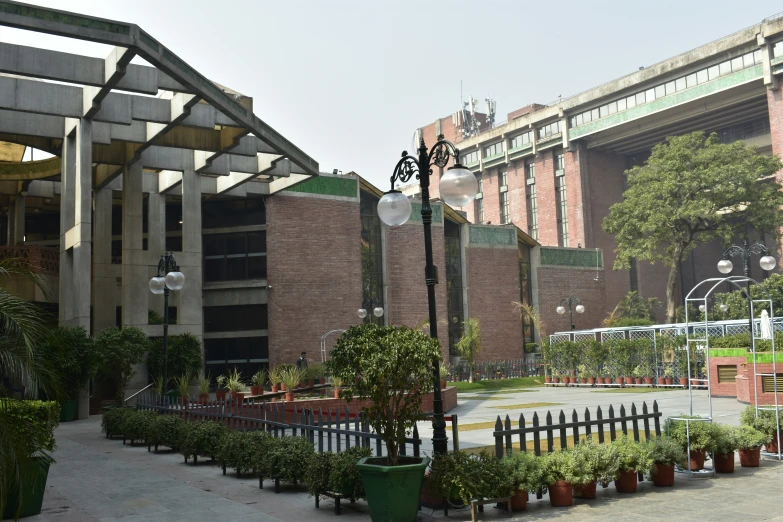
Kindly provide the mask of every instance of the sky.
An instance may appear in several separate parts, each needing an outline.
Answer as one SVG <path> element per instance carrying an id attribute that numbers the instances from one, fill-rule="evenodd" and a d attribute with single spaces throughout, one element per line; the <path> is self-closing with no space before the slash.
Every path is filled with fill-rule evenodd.
<path id="1" fill-rule="evenodd" d="M 586 90 L 752 25 L 782 10 L 779 0 L 757 0 L 748 3 L 725 0 L 593 1 L 411 1 L 234 0 L 221 2 L 198 0 L 33 0 L 29 3 L 137 24 L 211 80 L 254 98 L 254 113 L 319 162 L 321 171 L 354 171 L 386 191 L 393 168 L 402 150 L 411 150 L 415 130 L 460 109 L 460 98 L 479 98 L 482 113 L 486 96 L 497 100 L 497 120 L 504 120 L 508 112 L 532 103 L 547 103 Z M 0 27 L 1 41 L 105 58 L 110 48 L 101 45 Z"/>

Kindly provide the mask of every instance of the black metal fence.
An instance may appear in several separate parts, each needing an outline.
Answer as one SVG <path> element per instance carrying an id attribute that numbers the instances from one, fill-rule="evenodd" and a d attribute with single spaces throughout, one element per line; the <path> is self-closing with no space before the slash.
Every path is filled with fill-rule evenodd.
<path id="1" fill-rule="evenodd" d="M 459 364 L 452 366 L 448 379 L 453 382 L 468 381 L 473 373 L 473 380 L 486 380 L 527 377 L 536 376 L 544 377 L 544 364 L 540 362 L 530 361 L 523 359 L 509 359 L 507 360 L 491 361 L 479 362 L 472 365 L 465 361 L 461 361 Z"/>

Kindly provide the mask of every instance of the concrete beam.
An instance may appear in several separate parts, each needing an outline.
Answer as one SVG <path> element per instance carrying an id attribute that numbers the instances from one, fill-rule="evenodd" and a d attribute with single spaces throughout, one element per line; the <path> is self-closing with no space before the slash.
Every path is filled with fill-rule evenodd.
<path id="1" fill-rule="evenodd" d="M 286 177 L 290 176 L 291 162 L 278 156 L 274 160 L 272 155 L 263 155 L 258 157 L 257 173 L 231 172 L 228 176 L 217 179 L 216 190 L 218 194 L 224 193 L 255 178 L 259 175 L 275 176 Z"/>
<path id="2" fill-rule="evenodd" d="M 183 173 L 181 172 L 167 170 L 163 170 L 158 175 L 158 182 L 159 184 L 158 189 L 159 193 L 165 193 L 181 185 L 183 177 Z"/>
<path id="3" fill-rule="evenodd" d="M 104 73 L 104 84 L 100 87 L 88 86 L 83 88 L 83 105 L 84 117 L 91 119 L 97 114 L 101 107 L 101 103 L 122 78 L 126 73 L 126 68 L 129 63 L 135 54 L 131 49 L 116 47 L 105 60 L 103 69 Z"/>

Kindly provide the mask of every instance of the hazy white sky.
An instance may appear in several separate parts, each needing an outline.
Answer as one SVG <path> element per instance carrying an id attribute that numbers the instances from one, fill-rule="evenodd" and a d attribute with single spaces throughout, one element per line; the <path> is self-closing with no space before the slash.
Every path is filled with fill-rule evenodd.
<path id="1" fill-rule="evenodd" d="M 757 0 L 748 3 L 725 0 L 591 1 L 378 1 L 301 1 L 233 0 L 221 2 L 198 0 L 31 0 L 35 4 L 136 23 L 210 79 L 253 97 L 255 113 L 320 163 L 321 171 L 355 171 L 386 190 L 390 173 L 403 149 L 410 149 L 415 129 L 459 109 L 461 79 L 464 95 L 483 100 L 487 95 L 497 100 L 498 120 L 513 110 L 533 102 L 544 103 L 574 94 L 757 23 L 783 9 L 778 0 Z M 0 28 L 0 41 L 105 57 L 108 52 L 105 46 Z"/>

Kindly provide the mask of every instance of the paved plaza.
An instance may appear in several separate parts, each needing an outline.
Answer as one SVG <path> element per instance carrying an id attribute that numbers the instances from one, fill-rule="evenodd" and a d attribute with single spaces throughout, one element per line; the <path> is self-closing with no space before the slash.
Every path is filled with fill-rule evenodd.
<path id="1" fill-rule="evenodd" d="M 325 500 L 318 511 L 304 490 L 297 488 L 286 488 L 277 496 L 267 481 L 267 489 L 259 490 L 257 479 L 238 479 L 231 473 L 224 477 L 219 468 L 211 464 L 185 465 L 180 455 L 171 453 L 151 454 L 143 446 L 125 447 L 120 440 L 107 440 L 100 434 L 100 417 L 94 416 L 88 420 L 62 424 L 57 431 L 57 463 L 50 472 L 42 515 L 25 519 L 31 522 L 75 521 L 84 522 L 213 521 L 310 521 L 334 519 L 332 500 Z M 761 468 L 751 470 L 737 466 L 735 474 L 711 479 L 692 479 L 679 475 L 674 489 L 656 488 L 647 482 L 641 483 L 637 495 L 619 495 L 612 487 L 598 491 L 598 500 L 576 502 L 573 508 L 551 508 L 547 500 L 532 500 L 526 512 L 514 516 L 511 520 L 532 520 L 567 517 L 573 520 L 623 519 L 631 517 L 642 520 L 783 520 L 779 502 L 783 495 L 783 464 L 763 460 Z M 527 391 L 489 395 L 483 400 L 460 400 L 456 409 L 461 425 L 492 421 L 497 414 L 543 413 L 548 409 L 554 410 L 602 406 L 658 401 L 664 417 L 688 411 L 688 393 L 680 390 L 650 393 L 603 393 L 581 389 L 535 389 Z M 714 415 L 721 422 L 737 424 L 742 405 L 731 399 L 713 399 Z M 460 432 L 461 447 L 491 445 L 491 429 Z M 349 504 L 345 502 L 341 519 L 369 520 L 366 503 Z M 510 520 L 503 513 L 488 506 L 482 520 Z M 450 520 L 470 520 L 469 510 L 450 511 Z M 444 519 L 442 514 L 427 510 L 418 517 L 423 521 Z M 525 408 L 519 405 L 544 402 L 563 404 L 549 408 Z M 699 392 L 694 396 L 706 406 L 706 394 Z M 422 429 L 422 436 L 429 437 L 429 430 Z"/>

